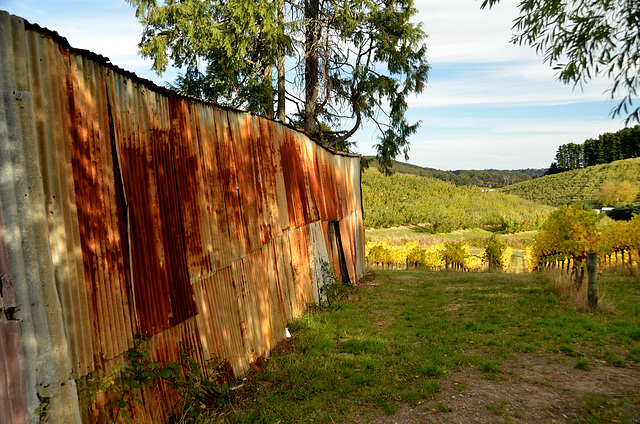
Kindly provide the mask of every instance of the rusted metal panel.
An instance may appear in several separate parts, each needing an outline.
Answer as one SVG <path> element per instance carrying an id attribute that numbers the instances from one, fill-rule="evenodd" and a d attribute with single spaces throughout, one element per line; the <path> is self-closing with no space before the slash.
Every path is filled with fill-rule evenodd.
<path id="1" fill-rule="evenodd" d="M 234 177 L 235 169 L 230 161 L 230 149 L 227 111 L 217 108 L 213 108 L 208 105 L 200 105 L 200 115 L 201 119 L 200 128 L 203 134 L 204 176 L 204 183 L 207 190 L 207 199 L 214 241 L 214 254 L 218 268 L 224 268 L 230 266 L 233 260 L 241 254 L 238 244 L 232 241 L 232 229 L 237 229 L 240 222 L 240 216 L 236 207 L 228 209 L 227 204 L 237 202 L 237 185 Z"/>
<path id="2" fill-rule="evenodd" d="M 295 289 L 294 280 L 298 277 L 292 266 L 290 245 L 289 244 L 289 238 L 287 233 L 283 233 L 273 241 L 274 254 L 276 259 L 277 290 L 281 299 L 281 306 L 284 310 L 285 318 L 287 322 L 293 318 L 299 316 L 300 309 L 295 301 Z"/>
<path id="3" fill-rule="evenodd" d="M 115 143 L 106 93 L 106 70 L 85 58 L 71 55 L 68 88 L 69 127 L 72 139 L 70 146 L 74 193 L 79 226 L 79 236 L 83 254 L 85 288 L 93 313 L 85 321 L 93 325 L 92 343 L 86 343 L 78 349 L 93 347 L 93 360 L 99 362 L 119 355 L 128 348 L 133 332 L 130 304 L 129 269 L 125 268 L 124 258 L 128 258 L 128 249 L 122 244 L 126 237 L 120 224 L 124 206 L 118 196 L 120 188 L 115 185 L 114 161 L 117 156 L 114 151 Z M 75 316 L 75 327 L 82 328 L 82 316 Z M 65 306 L 69 309 L 73 308 L 71 300 Z M 93 371 L 93 367 L 87 367 L 87 372 Z"/>
<path id="4" fill-rule="evenodd" d="M 271 121 L 254 117 L 254 120 L 259 127 L 261 146 L 258 152 L 260 158 L 258 162 L 260 181 L 260 186 L 259 193 L 262 203 L 265 222 L 263 223 L 264 227 L 261 232 L 265 234 L 263 238 L 263 244 L 271 242 L 282 234 L 283 227 L 280 222 L 285 218 L 280 216 L 282 212 L 286 210 L 286 202 L 283 196 L 280 196 L 278 188 L 279 182 L 284 183 L 281 177 L 281 166 L 276 156 L 276 152 L 277 138 L 280 133 L 278 130 L 279 125 Z M 281 209 L 281 205 L 285 206 Z"/>
<path id="5" fill-rule="evenodd" d="M 295 216 L 290 214 L 290 202 L 289 197 L 291 193 L 287 192 L 287 186 L 285 182 L 286 178 L 284 164 L 282 158 L 282 150 L 281 146 L 285 143 L 285 134 L 288 130 L 281 125 L 270 122 L 270 134 L 271 136 L 270 143 L 273 149 L 273 167 L 271 172 L 274 176 L 275 182 L 275 204 L 272 205 L 277 214 L 276 219 L 276 230 L 277 234 L 281 234 L 290 227 L 292 222 L 295 224 Z M 269 200 L 274 203 L 274 198 Z"/>
<path id="6" fill-rule="evenodd" d="M 255 169 L 255 149 L 259 148 L 257 136 L 253 130 L 250 115 L 241 113 L 229 112 L 228 117 L 231 136 L 231 146 L 235 162 L 238 196 L 238 205 L 241 217 L 242 237 L 239 241 L 243 241 L 246 254 L 260 248 L 261 242 L 258 227 L 261 213 L 258 198 L 258 190 Z"/>
<path id="7" fill-rule="evenodd" d="M 34 97 L 37 114 L 43 118 L 37 120 L 37 127 L 40 155 L 49 231 L 49 241 L 55 275 L 56 286 L 63 305 L 64 317 L 74 373 L 82 375 L 93 370 L 94 365 L 89 296 L 84 276 L 82 253 L 75 247 L 80 245 L 80 238 L 75 193 L 73 189 L 72 154 L 73 149 L 67 97 L 68 91 L 67 80 L 59 76 L 69 74 L 69 56 L 57 54 L 53 40 L 43 38 L 39 57 L 29 57 L 31 81 L 31 91 L 43 93 Z M 37 37 L 30 37 L 30 43 L 38 42 Z M 42 78 L 32 78 L 38 75 Z"/>
<path id="8" fill-rule="evenodd" d="M 312 188 L 320 186 L 312 184 L 315 164 L 313 158 L 313 152 L 318 148 L 317 143 L 300 133 L 296 133 L 295 142 L 296 148 L 298 155 L 299 171 L 301 175 L 298 179 L 302 196 L 304 219 L 303 225 L 308 225 L 319 220 L 317 206 L 316 195 L 323 195 L 320 193 L 315 193 Z"/>
<path id="9" fill-rule="evenodd" d="M 204 139 L 198 105 L 179 98 L 169 98 L 172 118 L 171 135 L 170 142 L 176 152 L 174 156 L 176 171 L 176 178 L 181 217 L 187 262 L 191 284 L 216 274 L 216 262 L 213 250 L 213 237 L 211 227 L 212 218 L 209 208 L 209 197 L 206 192 L 204 172 L 205 172 L 203 148 Z"/>
<path id="10" fill-rule="evenodd" d="M 318 165 L 323 192 L 324 208 L 324 216 L 320 215 L 323 221 L 334 221 L 338 220 L 337 194 L 332 165 L 331 161 L 332 155 L 327 151 L 323 149 L 319 149 L 318 154 Z"/>
<path id="11" fill-rule="evenodd" d="M 178 196 L 174 152 L 170 138 L 170 116 L 168 99 L 129 80 L 115 82 L 120 89 L 116 94 L 116 119 L 117 135 L 125 193 L 128 200 L 129 220 L 129 235 L 135 302 L 140 330 L 143 334 L 151 336 L 183 321 L 197 313 L 191 293 Z"/>
<path id="12" fill-rule="evenodd" d="M 283 296 L 286 292 L 282 290 L 279 273 L 279 263 L 276 246 L 276 239 L 269 244 L 262 247 L 266 267 L 264 270 L 266 274 L 266 280 L 268 283 L 268 289 L 267 294 L 271 312 L 272 332 L 270 341 L 271 345 L 269 350 L 285 337 L 286 333 L 284 330 L 292 317 L 288 317 L 287 308 L 288 299 Z"/>
<path id="13" fill-rule="evenodd" d="M 302 172 L 302 168 L 296 134 L 289 132 L 284 132 L 284 136 L 280 146 L 280 158 L 282 166 L 284 183 L 288 209 L 289 224 L 288 228 L 296 228 L 303 227 L 307 222 L 308 212 L 305 206 L 307 203 L 305 195 L 306 194 L 304 176 Z"/>
<path id="14" fill-rule="evenodd" d="M 301 171 L 303 176 L 301 190 L 303 190 L 303 205 L 305 212 L 305 219 L 304 224 L 307 225 L 319 220 L 318 209 L 316 203 L 316 194 L 321 196 L 321 193 L 314 193 L 311 182 L 314 171 L 313 151 L 319 148 L 317 142 L 313 141 L 303 134 L 296 132 L 296 146 L 298 150 Z"/>
<path id="15" fill-rule="evenodd" d="M 334 181 L 335 187 L 335 191 L 337 202 L 337 220 L 339 220 L 347 214 L 347 211 L 345 195 L 346 189 L 344 181 L 344 164 L 345 158 L 341 156 L 333 155 L 331 157 L 331 169 L 339 169 L 341 172 L 333 172 L 332 177 Z"/>
<path id="16" fill-rule="evenodd" d="M 302 312 L 308 304 L 314 303 L 316 297 L 313 284 L 313 275 L 311 267 L 311 258 L 309 250 L 309 230 L 307 226 L 300 228 L 294 228 L 287 232 L 289 239 L 290 254 L 293 272 L 296 276 L 294 283 L 295 301 L 298 308 L 297 314 Z"/>
<path id="17" fill-rule="evenodd" d="M 7 313 L 10 318 L 14 318 L 16 303 L 15 297 L 9 279 L 9 266 L 6 252 L 1 210 L 0 211 L 0 358 L 4 358 L 0 366 L 0 422 L 10 424 L 20 424 L 28 422 L 30 418 L 26 388 L 25 371 L 18 322 L 14 319 L 7 319 Z"/>
<path id="18" fill-rule="evenodd" d="M 256 313 L 253 318 L 257 324 L 259 336 L 256 340 L 257 344 L 255 350 L 261 357 L 266 356 L 274 344 L 274 313 L 270 300 L 270 287 L 273 282 L 268 279 L 268 275 L 265 271 L 273 264 L 267 262 L 268 258 L 264 256 L 268 250 L 266 246 L 261 249 L 256 250 L 247 256 L 248 273 L 249 280 L 252 285 L 256 307 Z"/>
<path id="19" fill-rule="evenodd" d="M 178 353 L 182 350 L 201 364 L 205 364 L 196 319 L 192 317 L 156 335 L 149 340 L 149 348 L 153 361 L 178 361 Z M 144 404 L 146 414 L 150 419 L 145 419 L 144 422 L 154 423 L 167 422 L 172 416 L 176 416 L 180 411 L 176 409 L 180 404 L 181 396 L 166 382 L 161 382 L 162 385 L 151 387 L 145 392 L 146 400 Z M 144 421 L 136 419 L 136 422 Z"/>
<path id="20" fill-rule="evenodd" d="M 247 252 L 247 241 L 245 240 L 244 227 L 240 199 L 240 189 L 237 174 L 236 158 L 235 155 L 236 150 L 233 144 L 231 132 L 230 115 L 235 112 L 223 110 L 216 110 L 214 117 L 216 122 L 217 144 L 216 155 L 220 166 L 218 174 L 223 193 L 224 206 L 227 212 L 227 222 L 222 224 L 227 226 L 229 237 L 229 247 L 232 259 L 243 257 Z"/>
<path id="21" fill-rule="evenodd" d="M 353 242 L 355 241 L 353 237 L 342 237 L 341 242 L 347 269 L 349 274 L 349 280 L 353 282 L 357 281 L 358 279 L 356 264 L 357 259 L 356 252 L 357 245 Z M 355 234 L 355 214 L 351 214 L 339 221 L 340 233 L 342 235 Z"/>
<path id="22" fill-rule="evenodd" d="M 246 349 L 249 353 L 249 362 L 266 355 L 276 343 L 284 337 L 284 327 L 286 326 L 284 306 L 280 304 L 278 281 L 275 272 L 276 261 L 273 255 L 274 249 L 268 244 L 253 252 L 233 264 L 233 268 L 237 291 L 238 307 L 242 324 L 242 335 Z"/>
<path id="23" fill-rule="evenodd" d="M 194 285 L 194 292 L 198 309 L 198 326 L 204 351 L 208 356 L 213 353 L 228 360 L 237 375 L 242 375 L 249 370 L 249 362 L 246 357 L 237 293 L 232 267 L 227 267 L 222 269 L 214 276 Z"/>
<path id="24" fill-rule="evenodd" d="M 46 163 L 42 149 L 43 135 L 50 139 L 43 122 L 50 118 L 39 109 L 40 97 L 50 95 L 46 91 L 47 85 L 33 85 L 33 81 L 42 82 L 49 74 L 32 66 L 34 61 L 47 60 L 47 50 L 50 45 L 48 38 L 25 31 L 25 21 L 0 11 L 0 51 L 3 55 L 0 65 L 0 72 L 3 76 L 0 95 L 0 207 L 2 215 L 10 284 L 13 288 L 17 307 L 14 315 L 19 330 L 26 386 L 27 409 L 32 412 L 39 404 L 38 396 L 52 399 L 48 413 L 51 420 L 74 422 L 79 420 L 70 352 L 66 344 L 59 344 L 66 339 L 65 317 L 56 283 L 57 270 L 50 247 L 47 201 L 50 197 L 47 191 L 51 185 L 41 165 Z M 3 326 L 15 327 L 13 322 Z"/>
<path id="25" fill-rule="evenodd" d="M 22 359 L 22 349 L 18 322 L 14 320 L 7 320 L 4 309 L 0 309 L 0 354 L 2 358 L 2 362 L 0 365 L 0 422 L 8 424 L 20 424 L 29 422 L 31 416 L 28 406 L 26 387 L 26 383 L 24 373 L 24 363 Z"/>
<path id="26" fill-rule="evenodd" d="M 321 159 L 323 154 L 327 152 L 323 149 L 320 149 L 313 143 L 308 146 L 309 162 L 307 166 L 308 168 L 310 190 L 312 195 L 316 213 L 316 219 L 326 222 L 327 212 L 327 193 L 325 193 L 325 189 L 322 172 L 322 163 Z"/>

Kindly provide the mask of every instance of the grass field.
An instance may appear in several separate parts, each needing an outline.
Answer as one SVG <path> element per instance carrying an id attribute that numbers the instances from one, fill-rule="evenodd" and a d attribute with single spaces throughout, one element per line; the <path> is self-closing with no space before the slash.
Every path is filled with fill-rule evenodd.
<path id="1" fill-rule="evenodd" d="M 606 312 L 579 312 L 568 307 L 566 302 L 545 279 L 533 274 L 507 274 L 401 271 L 377 271 L 357 287 L 348 300 L 326 308 L 311 310 L 289 326 L 293 336 L 281 343 L 270 358 L 258 364 L 235 393 L 234 402 L 204 422 L 215 423 L 315 423 L 510 422 L 632 423 L 640 419 L 640 281 L 629 277 L 603 276 L 600 282 L 601 297 L 606 299 Z"/>

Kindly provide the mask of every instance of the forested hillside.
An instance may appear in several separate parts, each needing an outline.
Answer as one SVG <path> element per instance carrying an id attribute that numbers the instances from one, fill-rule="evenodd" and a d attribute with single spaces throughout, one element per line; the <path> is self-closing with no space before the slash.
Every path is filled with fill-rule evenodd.
<path id="1" fill-rule="evenodd" d="M 629 182 L 637 187 L 640 183 L 640 158 L 617 161 L 607 164 L 569 171 L 534 179 L 499 189 L 501 193 L 516 195 L 528 200 L 554 206 L 582 202 L 588 207 L 600 206 L 603 192 L 607 190 L 608 182 Z"/>
<path id="2" fill-rule="evenodd" d="M 625 128 L 615 133 L 605 133 L 599 136 L 595 139 L 587 139 L 581 144 L 571 143 L 560 145 L 556 153 L 555 160 L 551 165 L 548 173 L 551 174 L 598 165 L 610 163 L 619 160 L 635 158 L 640 156 L 640 124 L 630 128 Z"/>
<path id="3" fill-rule="evenodd" d="M 495 188 L 513 184 L 531 179 L 533 177 L 544 175 L 545 169 L 531 169 L 510 171 L 489 169 L 490 170 L 466 170 L 444 171 L 432 168 L 428 168 L 397 161 L 393 161 L 393 171 L 401 173 L 433 178 L 444 181 L 450 182 L 458 186 L 471 186 Z M 377 168 L 378 164 L 374 157 L 364 157 L 368 161 L 370 167 Z"/>
<path id="4" fill-rule="evenodd" d="M 363 171 L 362 184 L 365 218 L 365 226 L 369 228 L 383 228 L 424 224 L 426 229 L 432 233 L 454 231 L 460 229 L 476 228 L 488 226 L 501 226 L 505 231 L 512 232 L 536 229 L 552 208 L 509 195 L 475 187 L 458 187 L 451 183 L 431 178 L 397 173 L 388 177 L 373 169 Z"/>

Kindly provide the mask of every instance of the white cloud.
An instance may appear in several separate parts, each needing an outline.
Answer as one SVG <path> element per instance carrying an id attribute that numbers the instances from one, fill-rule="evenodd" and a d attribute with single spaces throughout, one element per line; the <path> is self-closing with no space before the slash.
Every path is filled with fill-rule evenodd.
<path id="1" fill-rule="evenodd" d="M 411 107 L 428 106 L 497 103 L 502 104 L 559 104 L 607 99 L 605 93 L 611 82 L 601 79 L 593 80 L 584 86 L 584 92 L 556 81 L 556 71 L 543 61 L 543 57 L 527 46 L 517 46 L 510 43 L 512 22 L 517 16 L 516 2 L 504 0 L 491 10 L 481 10 L 479 0 L 421 0 L 416 4 L 420 11 L 416 19 L 422 21 L 424 30 L 428 33 L 429 59 L 433 68 L 426 92 L 412 101 Z M 449 79 L 442 73 L 452 69 L 456 72 L 453 79 Z M 463 65 L 464 69 L 454 68 Z"/>
<path id="2" fill-rule="evenodd" d="M 428 42 L 430 62 L 435 63 L 469 63 L 508 60 L 528 57 L 530 53 L 529 49 L 510 44 L 512 33 L 511 29 L 513 19 L 517 16 L 513 1 L 505 1 L 491 10 L 480 10 L 480 2 L 472 0 L 417 0 L 416 7 L 420 10 L 415 20 L 423 23 L 423 28 L 429 36 Z"/>
<path id="3" fill-rule="evenodd" d="M 600 120 L 558 119 L 532 119 L 503 117 L 499 115 L 492 118 L 482 117 L 446 118 L 436 117 L 423 119 L 424 131 L 412 138 L 410 162 L 440 169 L 482 169 L 495 168 L 500 169 L 541 168 L 549 166 L 559 145 L 571 142 L 579 143 L 605 132 L 615 132 L 623 126 L 618 122 L 604 117 Z"/>

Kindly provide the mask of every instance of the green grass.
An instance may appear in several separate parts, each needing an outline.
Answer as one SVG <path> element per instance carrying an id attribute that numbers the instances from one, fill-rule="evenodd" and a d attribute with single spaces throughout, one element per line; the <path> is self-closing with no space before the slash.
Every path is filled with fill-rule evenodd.
<path id="1" fill-rule="evenodd" d="M 403 271 L 377 271 L 367 285 L 359 287 L 348 301 L 323 309 L 314 309 L 289 324 L 293 337 L 250 375 L 233 404 L 208 422 L 243 423 L 348 422 L 380 414 L 394 414 L 403 403 L 414 406 L 426 401 L 441 402 L 438 393 L 449 373 L 474 368 L 483 378 L 498 382 L 507 376 L 505 366 L 508 361 L 519 363 L 522 355 L 534 355 L 587 370 L 583 357 L 605 359 L 617 367 L 640 360 L 640 318 L 637 313 L 637 305 L 640 300 L 640 282 L 629 278 L 603 277 L 599 287 L 617 307 L 614 313 L 579 313 L 567 307 L 548 285 L 541 282 L 532 274 L 498 274 Z M 619 400 L 585 398 L 584 414 L 586 422 L 593 422 L 597 415 L 623 419 L 624 403 Z M 504 405 L 488 405 L 500 416 Z"/>
<path id="2" fill-rule="evenodd" d="M 579 358 L 576 362 L 574 366 L 574 368 L 579 370 L 586 371 L 590 371 L 593 369 L 592 368 L 587 360 L 583 358 Z"/>
<path id="3" fill-rule="evenodd" d="M 584 414 L 583 418 L 577 420 L 577 423 L 582 424 L 620 423 L 631 424 L 638 422 L 634 419 L 631 419 L 627 410 L 629 404 L 640 405 L 640 396 L 634 395 L 624 398 L 614 398 L 605 396 L 589 394 L 585 394 L 583 398 L 582 403 Z"/>
<path id="4" fill-rule="evenodd" d="M 412 241 L 417 241 L 427 245 L 444 242 L 456 242 L 463 241 L 478 244 L 479 241 L 488 239 L 493 233 L 491 231 L 480 229 L 461 230 L 456 232 L 431 234 L 424 226 L 414 226 L 384 229 L 366 229 L 366 241 L 375 241 L 388 240 L 395 244 L 402 244 Z"/>

